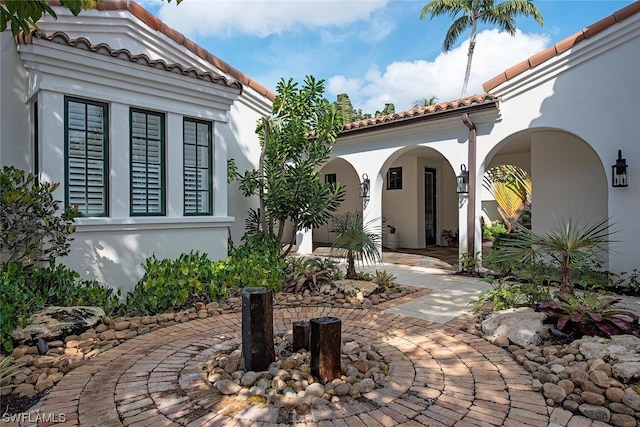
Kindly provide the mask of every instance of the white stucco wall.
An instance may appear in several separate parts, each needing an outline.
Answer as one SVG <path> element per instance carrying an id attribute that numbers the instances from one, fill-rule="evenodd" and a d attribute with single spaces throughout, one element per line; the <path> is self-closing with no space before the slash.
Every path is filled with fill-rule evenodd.
<path id="1" fill-rule="evenodd" d="M 609 268 L 613 271 L 629 271 L 640 266 L 637 254 L 640 231 L 637 222 L 637 213 L 640 209 L 640 182 L 636 178 L 640 173 L 640 145 L 637 138 L 638 109 L 636 100 L 640 97 L 640 86 L 637 81 L 637 67 L 640 60 L 640 14 L 636 14 L 589 39 L 580 43 L 570 50 L 502 84 L 491 92 L 501 97 L 501 120 L 491 132 L 492 147 L 486 146 L 478 153 L 480 158 L 490 159 L 496 151 L 522 132 L 531 133 L 531 166 L 534 192 L 533 215 L 534 228 L 542 232 L 549 224 L 554 211 L 577 216 L 580 220 L 591 220 L 608 216 L 615 225 L 613 229 L 618 230 L 609 260 Z M 611 165 L 615 163 L 618 149 L 622 149 L 623 155 L 627 160 L 630 183 L 626 188 L 611 188 Z M 548 130 L 558 131 L 549 135 Z"/>
<path id="2" fill-rule="evenodd" d="M 16 45 L 10 31 L 0 32 L 0 158 L 0 167 L 7 166 L 14 166 L 30 172 L 34 172 L 30 142 L 30 131 L 29 120 L 30 110 L 24 100 L 27 85 L 26 72 L 22 66 L 19 56 L 16 50 Z"/>
<path id="3" fill-rule="evenodd" d="M 255 131 L 256 120 L 270 111 L 270 101 L 249 87 L 244 86 L 242 96 L 237 89 L 175 74 L 45 41 L 20 46 L 21 54 L 16 53 L 16 45 L 12 38 L 2 34 L 2 87 L 2 102 L 0 134 L 0 164 L 15 164 L 26 169 L 32 168 L 33 144 L 27 112 L 37 99 L 39 112 L 41 175 L 45 181 L 62 183 L 57 191 L 58 200 L 64 200 L 64 96 L 74 96 L 108 103 L 109 124 L 109 212 L 106 218 L 78 218 L 70 255 L 59 260 L 80 273 L 83 278 L 95 279 L 112 286 L 130 290 L 143 274 L 142 262 L 148 257 L 173 258 L 192 250 L 206 252 L 213 260 L 226 257 L 229 232 L 238 242 L 244 230 L 244 218 L 250 202 L 227 185 L 227 158 L 234 158 L 241 173 L 256 165 L 260 148 Z M 58 20 L 40 25 L 48 32 L 63 31 L 72 38 L 87 37 L 93 44 L 106 43 L 115 49 L 125 48 L 133 54 L 146 53 L 149 57 L 220 75 L 220 70 L 123 12 L 86 11 L 76 19 L 62 9 Z M 129 208 L 129 110 L 131 106 L 165 113 L 166 148 L 166 216 L 131 218 Z M 212 122 L 213 215 L 208 216 L 183 216 L 183 152 L 182 137 L 184 117 L 198 118 Z M 16 68 L 16 83 L 4 77 Z M 31 70 L 29 80 L 22 78 L 27 68 Z M 13 56 L 4 55 L 7 49 L 13 52 Z"/>

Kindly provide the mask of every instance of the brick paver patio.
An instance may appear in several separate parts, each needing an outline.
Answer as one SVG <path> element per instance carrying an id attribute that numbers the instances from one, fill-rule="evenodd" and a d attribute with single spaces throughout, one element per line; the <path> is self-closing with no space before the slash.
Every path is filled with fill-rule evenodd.
<path id="1" fill-rule="evenodd" d="M 291 330 L 294 321 L 326 316 L 342 318 L 343 337 L 374 345 L 390 362 L 390 371 L 382 386 L 356 400 L 349 399 L 312 409 L 304 414 L 219 395 L 208 384 L 202 367 L 217 346 L 240 342 L 241 313 L 232 313 L 161 328 L 123 343 L 70 372 L 55 386 L 42 403 L 40 413 L 66 413 L 66 425 L 97 426 L 275 426 L 279 425 L 324 426 L 548 426 L 550 419 L 542 394 L 531 389 L 531 376 L 503 350 L 478 337 L 461 331 L 460 326 L 469 320 L 463 316 L 444 325 L 380 311 L 399 301 L 390 301 L 369 311 L 320 307 L 275 309 L 273 326 L 279 331 Z"/>

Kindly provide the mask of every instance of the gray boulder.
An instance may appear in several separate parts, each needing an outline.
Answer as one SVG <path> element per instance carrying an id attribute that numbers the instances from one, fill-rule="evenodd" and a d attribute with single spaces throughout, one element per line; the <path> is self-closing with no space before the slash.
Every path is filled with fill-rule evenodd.
<path id="1" fill-rule="evenodd" d="M 536 312 L 531 308 L 527 307 L 520 307 L 522 308 L 508 309 L 491 313 L 482 323 L 482 330 L 484 334 L 494 336 L 505 336 L 513 343 L 522 347 L 526 348 L 540 343 L 547 328 L 543 325 L 544 313 Z"/>
<path id="2" fill-rule="evenodd" d="M 54 306 L 48 307 L 33 315 L 29 320 L 28 325 L 23 328 L 17 328 L 12 334 L 13 339 L 21 343 L 32 345 L 41 338 L 50 341 L 64 338 L 66 336 L 79 334 L 96 325 L 105 314 L 101 308 L 97 307 L 74 306 L 72 307 L 59 307 Z"/>

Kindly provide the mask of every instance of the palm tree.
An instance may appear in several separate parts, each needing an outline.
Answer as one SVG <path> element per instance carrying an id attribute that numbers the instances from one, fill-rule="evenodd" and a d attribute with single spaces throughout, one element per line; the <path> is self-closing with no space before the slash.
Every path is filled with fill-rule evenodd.
<path id="1" fill-rule="evenodd" d="M 414 109 L 428 106 L 433 105 L 435 105 L 438 98 L 436 96 L 432 96 L 429 98 L 421 98 L 414 101 L 413 106 Z"/>
<path id="2" fill-rule="evenodd" d="M 575 269 L 583 267 L 590 268 L 598 266 L 602 256 L 610 252 L 609 244 L 614 242 L 610 237 L 615 232 L 610 229 L 609 219 L 603 219 L 592 224 L 586 223 L 582 224 L 578 221 L 570 219 L 555 225 L 545 234 L 537 234 L 518 224 L 515 232 L 503 236 L 497 249 L 496 259 L 503 262 L 516 261 L 522 263 L 527 263 L 539 261 L 550 262 L 560 269 L 560 292 L 572 293 L 574 288 L 572 280 L 572 273 Z"/>
<path id="3" fill-rule="evenodd" d="M 336 218 L 333 225 L 333 230 L 337 234 L 331 249 L 337 248 L 346 250 L 347 256 L 347 272 L 345 276 L 346 279 L 357 279 L 357 274 L 355 267 L 355 258 L 373 263 L 381 261 L 379 250 L 380 235 L 370 229 L 369 224 L 364 224 L 362 212 L 358 212 L 348 214 L 340 218 Z"/>
<path id="4" fill-rule="evenodd" d="M 525 211 L 531 208 L 532 194 L 532 189 L 531 178 L 525 171 L 518 167 L 513 165 L 501 165 L 490 169 L 486 172 L 483 181 L 483 186 L 487 189 L 497 202 L 497 208 L 509 232 L 513 231 L 516 223 Z"/>
<path id="5" fill-rule="evenodd" d="M 462 33 L 468 29 L 472 29 L 468 51 L 468 57 L 461 97 L 464 97 L 468 83 L 476 40 L 477 27 L 480 22 L 498 26 L 500 30 L 505 31 L 511 35 L 515 35 L 516 30 L 515 17 L 519 15 L 528 16 L 533 16 L 537 22 L 543 25 L 543 19 L 537 7 L 532 4 L 533 0 L 507 0 L 497 3 L 493 0 L 432 0 L 421 10 L 420 21 L 430 14 L 431 19 L 444 14 L 456 19 L 448 30 L 443 43 L 443 51 L 447 52 L 451 50 Z"/>

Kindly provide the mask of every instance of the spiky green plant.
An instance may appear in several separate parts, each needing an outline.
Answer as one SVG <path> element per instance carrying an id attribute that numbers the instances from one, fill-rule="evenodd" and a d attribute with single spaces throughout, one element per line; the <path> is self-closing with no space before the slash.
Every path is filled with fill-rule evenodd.
<path id="1" fill-rule="evenodd" d="M 578 221 L 570 219 L 554 226 L 545 234 L 537 234 L 518 224 L 515 232 L 504 236 L 496 250 L 496 260 L 503 262 L 516 261 L 522 263 L 528 263 L 540 261 L 550 261 L 560 268 L 560 291 L 572 293 L 574 286 L 571 279 L 572 273 L 576 268 L 600 265 L 601 257 L 609 252 L 609 244 L 613 242 L 610 238 L 613 233 L 608 218 L 592 224 L 582 224 Z"/>
<path id="2" fill-rule="evenodd" d="M 336 237 L 332 245 L 332 250 L 337 249 L 342 249 L 346 251 L 347 261 L 347 268 L 346 279 L 357 279 L 358 275 L 355 269 L 355 260 L 374 263 L 382 261 L 379 250 L 380 244 L 380 233 L 372 229 L 372 221 L 365 223 L 361 212 L 346 214 L 345 216 L 334 219 L 334 229 Z"/>
<path id="3" fill-rule="evenodd" d="M 23 365 L 19 364 L 14 364 L 14 360 L 12 356 L 7 356 L 0 361 L 0 390 L 15 387 L 11 382 L 12 378 L 19 373 Z"/>

